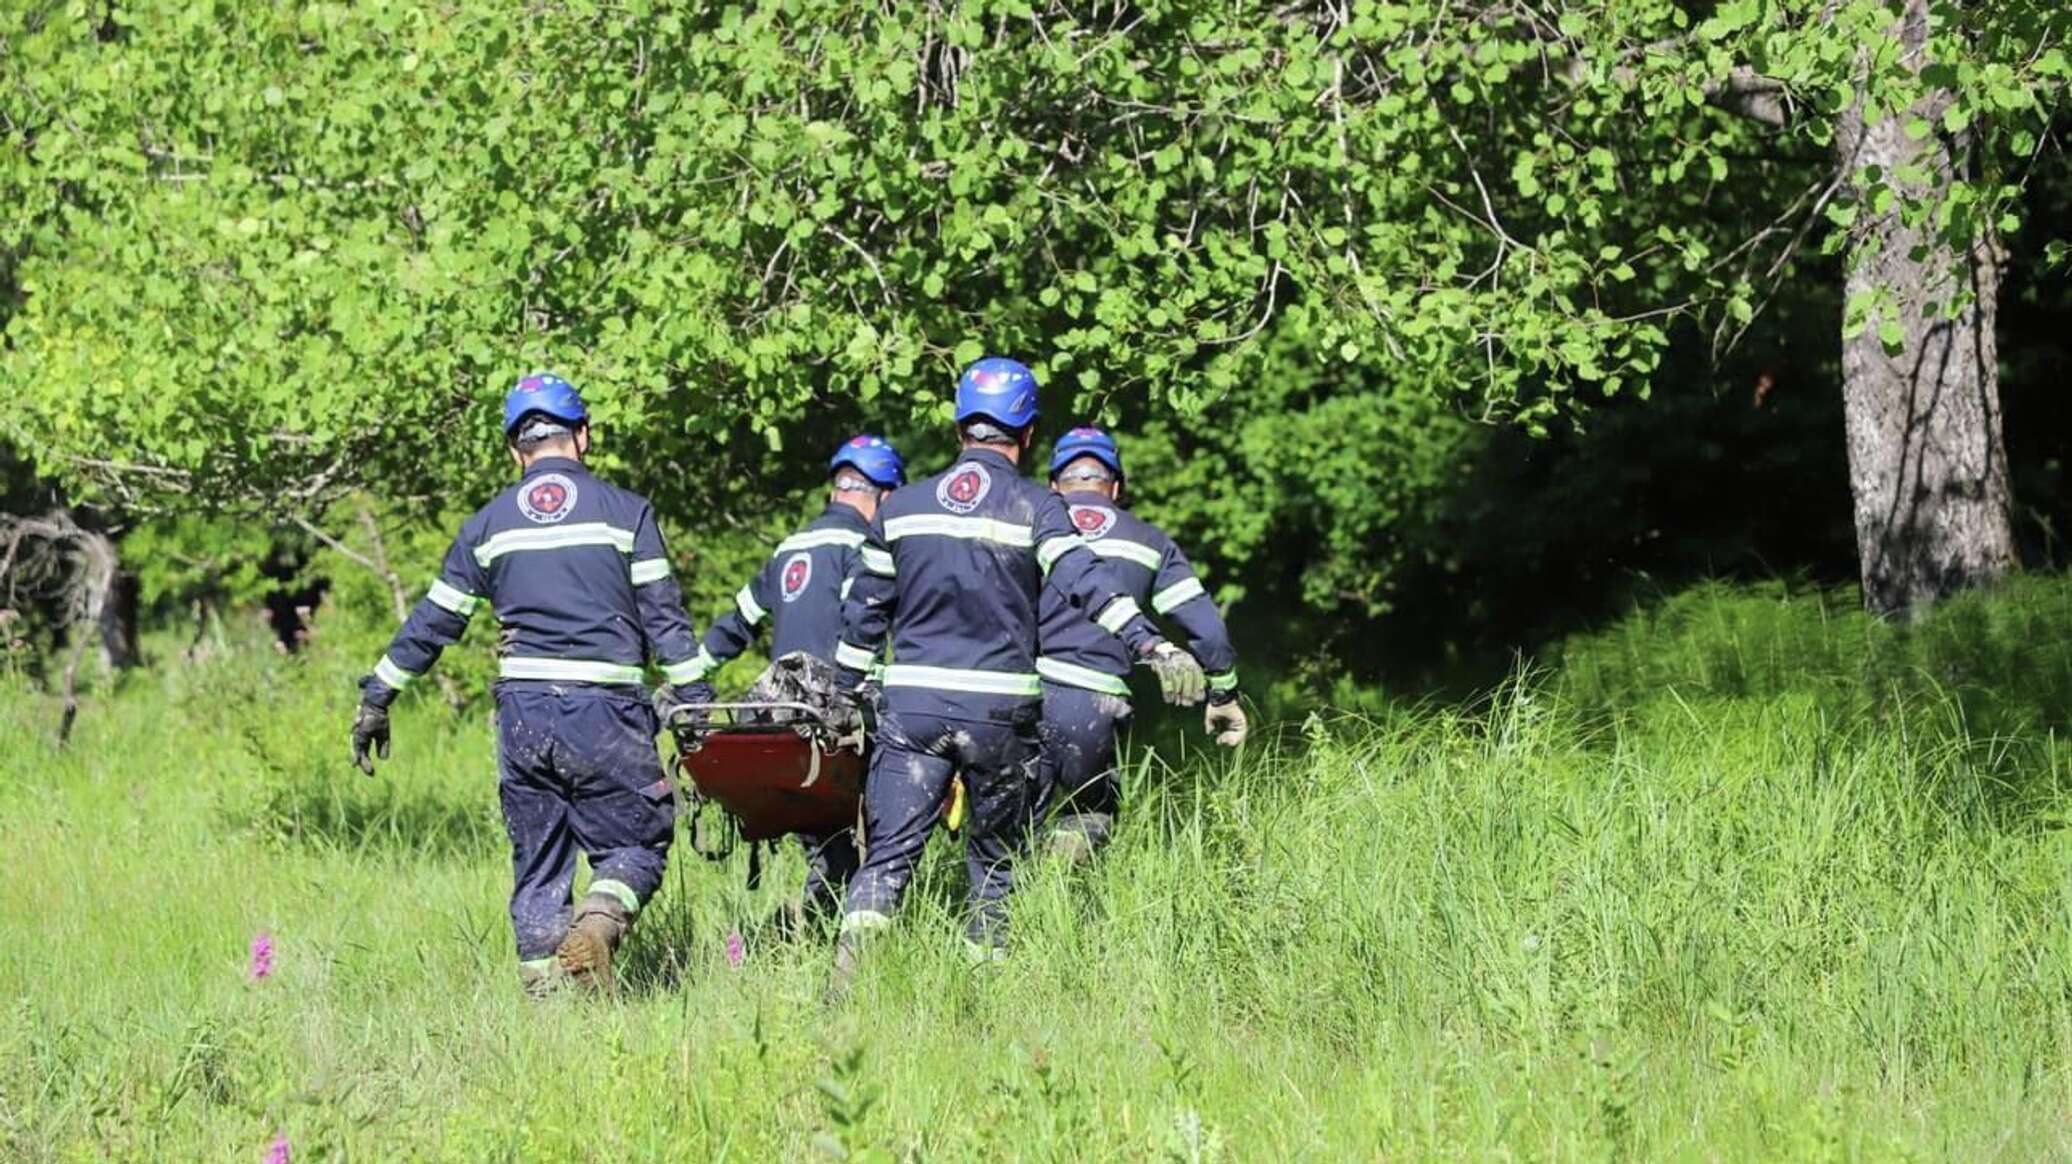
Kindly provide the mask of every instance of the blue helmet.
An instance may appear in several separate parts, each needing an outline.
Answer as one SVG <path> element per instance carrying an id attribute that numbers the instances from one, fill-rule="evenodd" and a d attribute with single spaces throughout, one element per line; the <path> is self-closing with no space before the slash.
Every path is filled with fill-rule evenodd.
<path id="1" fill-rule="evenodd" d="M 841 444 L 830 463 L 829 470 L 831 475 L 846 466 L 884 488 L 895 488 L 907 483 L 903 459 L 894 446 L 883 437 L 863 433 Z"/>
<path id="2" fill-rule="evenodd" d="M 957 393 L 955 419 L 959 423 L 982 417 L 1012 429 L 1024 428 L 1038 417 L 1038 384 L 1033 372 L 1023 364 L 1009 358 L 985 357 L 971 364 L 961 375 Z"/>
<path id="3" fill-rule="evenodd" d="M 504 431 L 508 436 L 524 416 L 538 412 L 572 424 L 579 424 L 588 422 L 587 408 L 573 385 L 553 373 L 536 373 L 522 378 L 507 394 L 504 406 Z"/>
<path id="4" fill-rule="evenodd" d="M 1054 480 L 1068 464 L 1083 457 L 1092 457 L 1104 465 L 1120 479 L 1125 475 L 1119 446 L 1110 435 L 1098 427 L 1085 426 L 1072 429 L 1057 441 L 1050 464 L 1050 476 Z"/>

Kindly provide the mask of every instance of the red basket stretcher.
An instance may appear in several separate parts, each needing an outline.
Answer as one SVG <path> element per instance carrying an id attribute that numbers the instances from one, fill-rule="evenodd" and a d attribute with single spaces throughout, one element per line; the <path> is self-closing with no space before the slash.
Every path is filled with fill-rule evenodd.
<path id="1" fill-rule="evenodd" d="M 861 734 L 845 735 L 811 706 L 799 703 L 723 702 L 685 706 L 683 713 L 704 713 L 712 723 L 700 740 L 679 749 L 678 764 L 700 798 L 718 805 L 737 822 L 740 838 L 752 842 L 775 840 L 792 833 L 825 835 L 855 824 L 865 771 Z M 760 717 L 789 714 L 782 722 L 770 722 Z"/>

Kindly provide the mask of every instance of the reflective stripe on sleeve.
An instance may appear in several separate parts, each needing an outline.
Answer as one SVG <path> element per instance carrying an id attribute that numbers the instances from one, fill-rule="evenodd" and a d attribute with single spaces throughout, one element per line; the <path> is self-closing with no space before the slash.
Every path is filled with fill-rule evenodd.
<path id="1" fill-rule="evenodd" d="M 967 517 L 942 514 L 923 514 L 890 519 L 884 524 L 885 536 L 888 542 L 914 536 L 938 536 L 987 541 L 1020 548 L 1034 546 L 1034 532 L 1032 527 L 985 517 Z"/>
<path id="2" fill-rule="evenodd" d="M 480 598 L 447 583 L 442 579 L 435 579 L 426 596 L 433 603 L 464 618 L 469 617 L 481 602 Z"/>
<path id="3" fill-rule="evenodd" d="M 1040 657 L 1036 662 L 1037 671 L 1044 680 L 1055 683 L 1127 698 L 1131 691 L 1123 679 L 1107 673 L 1052 657 Z"/>
<path id="4" fill-rule="evenodd" d="M 546 528 L 509 530 L 487 538 L 472 551 L 477 563 L 485 567 L 497 558 L 513 552 L 537 551 L 587 546 L 609 546 L 627 554 L 633 552 L 634 531 L 596 522 Z"/>
<path id="5" fill-rule="evenodd" d="M 1053 537 L 1044 541 L 1037 549 L 1038 564 L 1043 573 L 1047 575 L 1057 560 L 1074 549 L 1087 547 L 1088 543 L 1077 535 Z"/>
<path id="6" fill-rule="evenodd" d="M 1142 611 L 1133 598 L 1125 595 L 1114 599 L 1101 611 L 1096 620 L 1101 627 L 1113 634 L 1118 634 L 1134 619 L 1141 617 Z"/>
<path id="7" fill-rule="evenodd" d="M 696 682 L 702 679 L 717 666 L 716 662 L 701 645 L 698 654 L 691 659 L 683 662 L 663 665 L 662 670 L 665 680 L 672 684 L 684 684 Z"/>
<path id="8" fill-rule="evenodd" d="M 737 607 L 750 626 L 756 626 L 768 614 L 756 601 L 749 587 L 745 585 L 736 595 Z"/>
<path id="9" fill-rule="evenodd" d="M 385 654 L 374 667 L 374 675 L 378 680 L 392 689 L 401 691 L 417 678 L 418 674 L 404 669 L 395 664 L 390 657 Z"/>
<path id="10" fill-rule="evenodd" d="M 657 558 L 632 563 L 630 570 L 630 578 L 633 585 L 644 585 L 668 578 L 672 572 L 668 559 Z"/>
<path id="11" fill-rule="evenodd" d="M 1015 673 L 973 670 L 893 663 L 885 668 L 885 687 L 915 687 L 967 693 L 1035 697 L 1041 694 L 1041 677 L 1035 673 Z"/>
<path id="12" fill-rule="evenodd" d="M 862 545 L 865 535 L 859 531 L 832 529 L 800 533 L 784 539 L 775 549 L 773 556 L 780 555 L 800 550 L 830 546 L 857 547 Z"/>
<path id="13" fill-rule="evenodd" d="M 861 561 L 865 569 L 875 574 L 886 577 L 896 577 L 896 567 L 892 555 L 885 550 L 870 546 L 863 546 L 860 550 Z"/>
<path id="14" fill-rule="evenodd" d="M 875 652 L 854 646 L 846 642 L 838 641 L 835 653 L 835 662 L 840 666 L 866 672 L 873 667 L 876 662 Z"/>
<path id="15" fill-rule="evenodd" d="M 1208 676 L 1207 681 L 1208 690 L 1219 693 L 1234 690 L 1238 684 L 1237 672 L 1233 669 L 1228 671 Z"/>
<path id="16" fill-rule="evenodd" d="M 1152 547 L 1141 543 L 1118 539 L 1102 538 L 1086 542 L 1087 546 L 1098 555 L 1107 558 L 1119 558 L 1131 561 L 1156 571 L 1162 561 L 1159 551 Z"/>
<path id="17" fill-rule="evenodd" d="M 839 598 L 845 601 L 848 599 L 855 580 L 853 576 L 851 577 L 845 577 L 839 591 Z"/>
<path id="18" fill-rule="evenodd" d="M 638 666 L 591 660 L 507 657 L 500 661 L 499 672 L 502 678 L 613 684 L 638 684 L 642 682 L 642 670 Z"/>
<path id="19" fill-rule="evenodd" d="M 1152 597 L 1152 606 L 1159 614 L 1166 614 L 1188 601 L 1205 593 L 1202 583 L 1196 577 L 1188 577 L 1160 591 Z"/>

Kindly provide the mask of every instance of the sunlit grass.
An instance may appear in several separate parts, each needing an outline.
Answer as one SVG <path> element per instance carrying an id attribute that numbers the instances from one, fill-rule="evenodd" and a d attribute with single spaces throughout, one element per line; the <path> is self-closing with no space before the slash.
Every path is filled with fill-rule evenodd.
<path id="1" fill-rule="evenodd" d="M 258 1159 L 277 1132 L 305 1159 L 798 1159 L 883 1149 L 898 1159 L 2064 1159 L 2072 1145 L 2072 768 L 2053 730 L 2067 710 L 2070 588 L 2040 581 L 1905 632 L 1864 624 L 1840 600 L 1706 590 L 1566 650 L 1564 667 L 1507 685 L 1475 708 L 1428 707 L 1291 723 L 1239 755 L 1137 756 L 1125 826 L 1104 864 L 1079 874 L 1031 865 L 1017 907 L 1017 955 L 991 973 L 967 968 L 954 941 L 961 873 L 939 844 L 902 922 L 843 1005 L 823 1005 L 824 948 L 754 940 L 798 864 L 787 855 L 758 895 L 681 848 L 665 894 L 636 937 L 623 1001 L 526 1004 L 515 993 L 503 907 L 507 875 L 485 713 L 418 700 L 399 713 L 395 763 L 369 783 L 343 762 L 349 651 L 290 661 L 254 653 L 144 675 L 89 709 L 69 750 L 45 744 L 49 706 L 18 687 L 0 702 L 0 999 L 0 1159 Z M 250 940 L 273 934 L 274 973 L 247 980 Z M 722 951 L 735 929 L 752 937 L 738 970 Z"/>

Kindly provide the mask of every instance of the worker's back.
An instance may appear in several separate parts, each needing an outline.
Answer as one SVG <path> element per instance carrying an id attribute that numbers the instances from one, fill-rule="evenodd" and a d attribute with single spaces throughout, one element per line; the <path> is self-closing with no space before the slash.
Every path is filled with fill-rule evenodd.
<path id="1" fill-rule="evenodd" d="M 1174 619 L 1188 634 L 1193 649 L 1217 686 L 1225 683 L 1235 664 L 1235 655 L 1219 613 L 1183 552 L 1163 530 L 1095 490 L 1062 494 L 1077 533 L 1108 566 L 1113 581 L 1143 609 Z M 1042 595 L 1039 670 L 1045 680 L 1126 697 L 1131 655 L 1119 639 L 1091 619 L 1055 587 L 1047 587 Z"/>
<path id="2" fill-rule="evenodd" d="M 888 706 L 898 707 L 914 691 L 931 712 L 963 718 L 999 719 L 1016 704 L 1041 695 L 1035 667 L 1039 600 L 1045 564 L 1077 545 L 1057 497 L 1019 474 L 1012 459 L 983 447 L 965 451 L 950 469 L 892 492 L 883 504 L 877 521 L 894 581 L 890 664 L 885 675 Z M 865 569 L 873 569 L 874 551 L 866 551 Z M 1048 541 L 1038 538 L 1047 523 Z"/>

